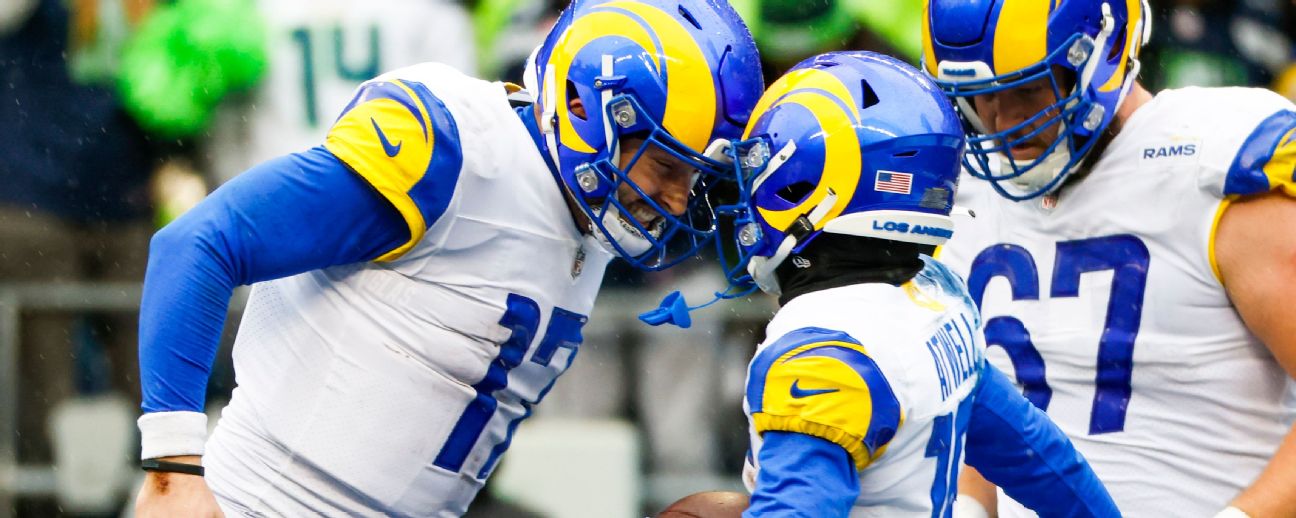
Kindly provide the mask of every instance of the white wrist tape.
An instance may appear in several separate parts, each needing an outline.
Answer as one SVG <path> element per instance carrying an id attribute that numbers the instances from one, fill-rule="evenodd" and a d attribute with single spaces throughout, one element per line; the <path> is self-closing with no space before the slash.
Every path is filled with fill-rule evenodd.
<path id="1" fill-rule="evenodd" d="M 1216 514 L 1214 518 L 1250 518 L 1250 516 L 1245 512 L 1238 508 L 1233 506 L 1229 506 Z"/>
<path id="2" fill-rule="evenodd" d="M 149 413 L 140 417 L 137 422 L 141 433 L 142 441 L 141 459 L 187 455 L 203 455 L 207 435 L 207 417 L 204 413 L 187 411 Z"/>
<path id="3" fill-rule="evenodd" d="M 956 499 L 953 505 L 953 518 L 989 518 L 989 513 L 981 503 L 976 499 L 967 495 L 959 494 Z"/>

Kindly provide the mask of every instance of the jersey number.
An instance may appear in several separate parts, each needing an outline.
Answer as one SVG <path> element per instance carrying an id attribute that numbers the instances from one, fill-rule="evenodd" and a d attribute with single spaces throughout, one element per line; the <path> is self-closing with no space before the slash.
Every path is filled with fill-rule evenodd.
<path id="1" fill-rule="evenodd" d="M 967 397 L 959 405 L 956 412 L 939 416 L 934 419 L 932 434 L 926 446 L 925 457 L 936 459 L 936 472 L 930 494 L 933 518 L 948 518 L 952 516 L 954 502 L 957 492 L 957 480 L 962 457 L 963 438 L 968 425 L 973 398 Z"/>
<path id="2" fill-rule="evenodd" d="M 1149 262 L 1149 252 L 1144 243 L 1133 235 L 1116 235 L 1082 240 L 1058 242 L 1052 280 L 1051 297 L 1079 297 L 1079 281 L 1083 273 L 1113 270 L 1112 286 L 1104 327 L 1098 347 L 1094 397 L 1089 430 L 1090 435 L 1122 431 L 1130 397 L 1134 344 L 1139 330 Z M 1046 381 L 1044 360 L 1032 343 L 1029 331 L 1019 319 L 1009 316 L 999 316 L 985 322 L 986 346 L 1000 346 L 1008 354 L 1026 398 L 1042 410 L 1047 410 L 1052 393 Z M 1035 261 L 1028 251 L 1015 244 L 996 244 L 982 251 L 974 260 L 968 284 L 971 295 L 980 308 L 986 285 L 994 277 L 1004 277 L 1010 285 L 1013 300 L 1040 300 L 1039 276 Z"/>
<path id="3" fill-rule="evenodd" d="M 344 51 L 347 47 L 347 39 L 343 29 L 339 24 L 330 29 L 332 45 L 332 72 L 339 78 L 357 85 L 378 75 L 381 69 L 378 26 L 372 24 L 368 28 L 368 51 L 366 59 L 358 63 L 348 63 L 345 57 L 355 55 Z M 302 96 L 307 124 L 312 128 L 318 126 L 316 59 L 314 49 L 315 34 L 308 27 L 299 27 L 291 32 L 292 39 L 299 44 L 302 62 Z M 331 64 L 327 61 L 319 65 Z"/>
<path id="4" fill-rule="evenodd" d="M 473 386 L 476 396 L 464 410 L 434 462 L 436 466 L 458 473 L 494 414 L 498 405 L 494 392 L 508 387 L 508 372 L 520 365 L 539 327 L 540 309 L 535 301 L 523 295 L 509 294 L 505 312 L 499 321 L 500 325 L 510 330 L 510 335 L 500 347 L 500 354 L 492 362 L 482 380 Z M 587 320 L 586 316 L 555 307 L 551 315 L 546 331 L 530 361 L 546 367 L 560 347 L 571 350 L 566 361 L 570 365 L 582 340 L 581 329 Z M 490 455 L 477 475 L 478 479 L 485 479 L 498 459 L 508 447 L 518 424 L 530 415 L 532 406 L 540 402 L 554 384 L 552 379 L 533 401 L 522 401 L 525 413 L 509 422 L 505 439 L 494 447 Z"/>

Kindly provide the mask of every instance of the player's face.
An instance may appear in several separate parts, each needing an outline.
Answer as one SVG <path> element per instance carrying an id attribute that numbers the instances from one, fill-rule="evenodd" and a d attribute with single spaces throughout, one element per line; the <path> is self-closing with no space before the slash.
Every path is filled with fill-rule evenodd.
<path id="1" fill-rule="evenodd" d="M 656 146 L 650 146 L 632 166 L 633 152 L 622 152 L 620 167 L 624 170 L 629 167 L 628 176 L 644 193 L 663 209 L 675 216 L 681 216 L 687 208 L 694 170 L 682 161 Z M 632 216 L 647 228 L 652 228 L 650 224 L 660 216 L 647 204 L 633 188 L 623 183 L 618 190 L 618 199 L 625 205 Z M 636 138 L 627 138 L 620 143 L 623 150 L 638 150 L 644 140 Z"/>
<path id="2" fill-rule="evenodd" d="M 1055 123 L 1056 110 L 1051 108 L 1059 99 L 1048 77 L 998 92 L 973 97 L 973 105 L 987 132 L 995 133 L 1015 127 L 1044 110 L 1050 110 L 1047 114 L 1009 136 L 1010 141 L 1018 139 L 1044 126 L 1049 126 L 1031 138 L 1015 145 L 1011 149 L 1013 158 L 1017 160 L 1033 160 L 1045 152 L 1058 135 L 1061 125 Z"/>

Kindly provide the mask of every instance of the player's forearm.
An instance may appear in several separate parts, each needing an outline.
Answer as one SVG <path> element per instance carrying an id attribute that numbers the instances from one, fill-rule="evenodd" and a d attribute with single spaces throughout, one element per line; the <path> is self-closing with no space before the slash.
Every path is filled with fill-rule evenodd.
<path id="1" fill-rule="evenodd" d="M 966 437 L 966 463 L 979 471 L 986 479 L 1004 489 L 1007 494 L 1038 513 L 1049 516 L 1104 517 L 1120 515 L 1115 504 L 1084 458 L 1076 451 L 1070 441 L 1045 415 L 1022 396 L 1004 375 L 988 365 L 975 394 L 975 402 Z"/>
<path id="2" fill-rule="evenodd" d="M 214 497 L 203 476 L 191 474 L 161 471 L 151 471 L 146 476 L 135 502 L 135 516 L 142 518 L 182 516 L 191 517 L 221 517 L 222 513 Z M 170 462 L 192 464 L 201 464 L 201 458 L 197 456 L 183 456 L 160 459 Z"/>
<path id="3" fill-rule="evenodd" d="M 226 317 L 228 302 L 236 283 L 220 252 L 213 248 L 220 240 L 207 238 L 198 228 L 204 223 L 202 214 L 190 214 L 160 231 L 152 240 L 141 308 L 140 333 L 140 367 L 144 412 L 185 411 L 202 412 L 210 364 L 214 359 L 221 331 Z"/>
<path id="4" fill-rule="evenodd" d="M 145 457 L 201 453 L 201 442 L 206 433 L 205 418 L 201 415 L 210 368 L 214 360 L 234 287 L 327 267 L 371 259 L 407 241 L 409 232 L 401 216 L 386 201 L 326 150 L 318 149 L 274 160 L 249 170 L 216 191 L 195 208 L 159 232 L 152 241 L 141 310 L 140 333 L 140 364 L 144 415 L 140 421 Z"/>
<path id="5" fill-rule="evenodd" d="M 228 302 L 236 282 L 218 248 L 220 240 L 207 235 L 200 228 L 211 224 L 205 215 L 210 209 L 195 211 L 159 232 L 152 240 L 141 309 L 139 359 L 144 414 L 139 421 L 142 438 L 142 458 L 201 454 L 206 434 L 206 416 L 202 412 L 208 378 L 226 316 Z"/>
<path id="6" fill-rule="evenodd" d="M 997 493 L 994 485 L 987 480 L 974 468 L 970 466 L 964 466 L 959 476 L 958 497 L 960 501 L 967 497 L 974 501 L 973 505 L 980 505 L 989 517 L 997 517 Z"/>
<path id="7" fill-rule="evenodd" d="M 1290 431 L 1265 469 L 1253 484 L 1244 490 L 1231 504 L 1254 518 L 1291 516 L 1296 507 L 1296 425 Z"/>

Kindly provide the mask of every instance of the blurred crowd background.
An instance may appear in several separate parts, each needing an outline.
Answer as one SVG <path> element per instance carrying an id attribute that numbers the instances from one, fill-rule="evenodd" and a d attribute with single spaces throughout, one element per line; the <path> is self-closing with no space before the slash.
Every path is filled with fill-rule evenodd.
<path id="1" fill-rule="evenodd" d="M 136 306 L 151 234 L 253 163 L 315 146 L 359 83 L 384 71 L 424 61 L 441 61 L 483 78 L 520 82 L 521 67 L 565 2 L 546 0 L 0 0 L 0 516 L 115 516 L 129 508 L 138 445 L 134 424 L 138 406 Z M 693 300 L 703 300 L 722 283 L 717 268 L 699 259 L 693 266 L 650 277 L 613 266 L 579 359 L 520 434 L 498 475 L 471 513 L 480 516 L 576 516 L 592 508 L 591 516 L 642 515 L 694 490 L 736 489 L 747 439 L 740 405 L 745 366 L 773 302 L 756 297 L 696 314 L 697 325 L 690 331 L 651 329 L 634 322 L 635 313 L 651 308 L 671 286 L 687 286 Z M 1153 43 L 1146 51 L 1142 81 L 1152 89 L 1232 85 L 1268 87 L 1296 100 L 1296 2 L 1289 0 L 1156 0 Z M 916 0 L 734 0 L 761 46 L 767 83 L 805 57 L 827 50 L 866 48 L 918 62 L 923 2 Z M 209 389 L 214 416 L 234 385 L 227 353 L 242 302 L 235 297 L 225 347 Z"/>

